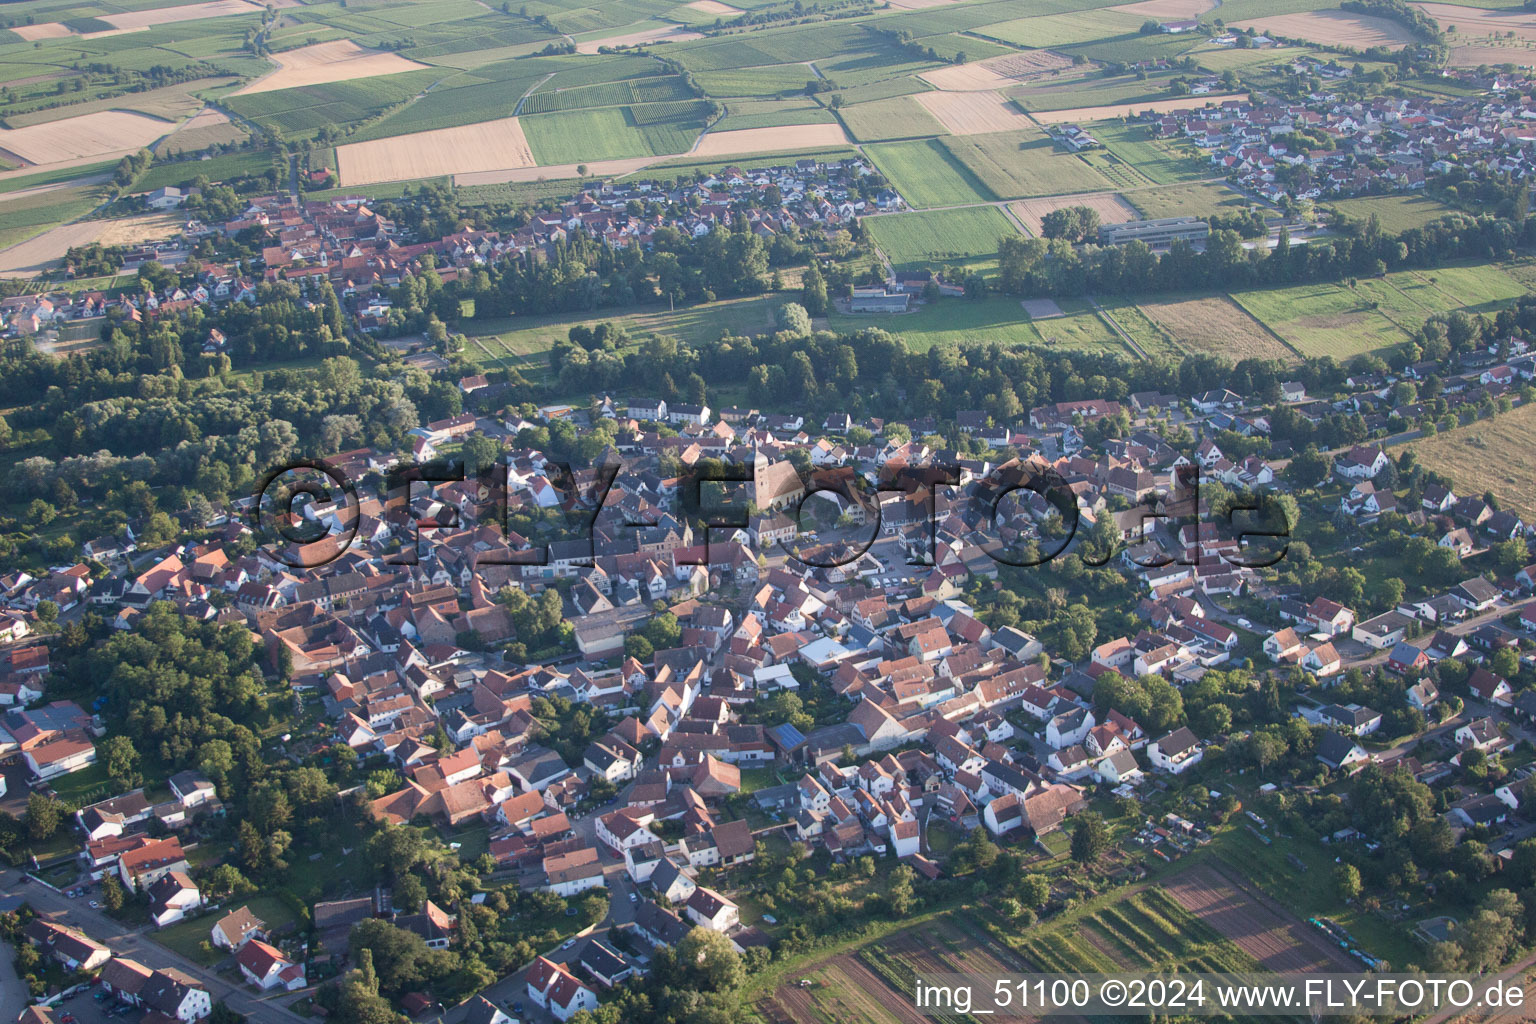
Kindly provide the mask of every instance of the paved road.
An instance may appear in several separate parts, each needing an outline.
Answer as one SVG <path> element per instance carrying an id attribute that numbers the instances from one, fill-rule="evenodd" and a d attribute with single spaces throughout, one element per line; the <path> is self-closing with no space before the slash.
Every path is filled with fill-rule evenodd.
<path id="1" fill-rule="evenodd" d="M 16 973 L 13 964 L 14 952 L 8 944 L 0 941 L 0 1024 L 9 1024 L 16 1019 L 30 1002 L 29 995 L 24 985 Z"/>
<path id="2" fill-rule="evenodd" d="M 177 968 L 200 980 L 216 1001 L 223 1001 L 232 1009 L 249 1017 L 254 1024 L 310 1024 L 310 1020 L 295 1013 L 271 998 L 260 997 L 242 987 L 236 987 L 222 976 L 152 941 L 148 936 L 117 921 L 100 911 L 91 909 L 83 898 L 72 900 L 34 881 L 23 884 L 17 871 L 0 872 L 0 890 L 20 893 L 40 915 L 81 930 L 90 937 L 110 947 L 115 954 L 127 956 L 152 969 Z M 296 998 L 292 993 L 282 993 L 283 998 Z"/>

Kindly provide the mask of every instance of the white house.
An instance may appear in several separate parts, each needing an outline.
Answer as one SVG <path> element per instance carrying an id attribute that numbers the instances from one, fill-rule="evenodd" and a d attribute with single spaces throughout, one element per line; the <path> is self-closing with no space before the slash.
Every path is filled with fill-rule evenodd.
<path id="1" fill-rule="evenodd" d="M 565 1021 L 581 1010 L 595 1010 L 598 1003 L 596 993 L 576 979 L 564 965 L 555 963 L 540 955 L 528 970 L 526 986 L 529 998 L 537 1005 L 547 1010 L 559 1020 Z"/>
<path id="2" fill-rule="evenodd" d="M 1174 774 L 1178 774 L 1199 763 L 1203 756 L 1203 749 L 1197 737 L 1186 727 L 1180 727 L 1149 745 L 1147 753 L 1154 768 Z"/>
<path id="3" fill-rule="evenodd" d="M 247 982 L 265 991 L 278 987 L 292 991 L 305 985 L 304 968 L 287 959 L 281 951 L 258 939 L 249 939 L 236 955 L 236 962 Z"/>
<path id="4" fill-rule="evenodd" d="M 717 932 L 727 932 L 740 923 L 738 906 L 720 893 L 699 885 L 688 898 L 685 906 L 686 916 L 701 926 Z"/>

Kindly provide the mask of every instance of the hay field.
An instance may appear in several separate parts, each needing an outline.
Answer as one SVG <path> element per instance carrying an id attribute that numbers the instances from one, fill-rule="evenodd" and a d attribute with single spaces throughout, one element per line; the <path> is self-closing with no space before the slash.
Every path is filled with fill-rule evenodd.
<path id="1" fill-rule="evenodd" d="M 1229 27 L 1244 30 L 1252 28 L 1266 34 L 1330 45 L 1341 45 L 1364 49 L 1376 46 L 1399 49 L 1413 41 L 1413 35 L 1406 27 L 1385 18 L 1350 13 L 1338 10 L 1321 10 L 1252 18 L 1230 23 Z"/>
<path id="2" fill-rule="evenodd" d="M 917 101 L 932 114 L 954 135 L 969 135 L 1033 128 L 1035 123 L 1002 95 L 994 92 L 929 92 L 916 95 Z"/>
<path id="3" fill-rule="evenodd" d="M 1277 359 L 1289 362 L 1297 361 L 1297 355 L 1273 336 L 1255 319 L 1225 296 L 1145 302 L 1138 307 L 1152 322 L 1167 332 L 1184 348 L 1217 355 L 1237 361 L 1246 358 Z"/>
<path id="4" fill-rule="evenodd" d="M 359 185 L 534 166 L 536 162 L 518 119 L 505 118 L 487 122 L 337 146 L 338 172 L 343 185 Z"/>
<path id="5" fill-rule="evenodd" d="M 1140 0 L 1140 2 L 1129 3 L 1109 8 L 1111 10 L 1163 21 L 1189 20 L 1197 18 L 1217 6 L 1217 0 Z"/>
<path id="6" fill-rule="evenodd" d="M 1451 478 L 1459 492 L 1480 494 L 1491 490 L 1505 505 L 1528 519 L 1536 516 L 1536 467 L 1533 463 L 1531 437 L 1536 434 L 1536 405 L 1525 405 L 1506 413 L 1413 442 L 1412 447 L 1422 464 L 1428 469 L 1442 473 Z"/>
<path id="7" fill-rule="evenodd" d="M 703 157 L 719 157 L 823 147 L 852 145 L 841 125 L 824 123 L 706 133 L 688 155 Z"/>
<path id="8" fill-rule="evenodd" d="M 32 164 L 49 164 L 78 159 L 122 154 L 145 147 L 167 133 L 172 126 L 165 121 L 141 114 L 117 111 L 102 111 L 15 129 L 0 129 L 0 148 Z"/>
<path id="9" fill-rule="evenodd" d="M 1247 93 L 1230 93 L 1217 95 L 1195 96 L 1182 99 L 1155 100 L 1046 111 L 1033 111 L 1032 115 L 1040 124 L 1078 123 L 1124 117 L 1131 117 L 1146 111 L 1158 113 L 1196 109 L 1208 105 L 1214 105 L 1230 100 L 1247 101 Z"/>
<path id="10" fill-rule="evenodd" d="M 1516 39 L 1524 41 L 1536 41 L 1536 13 L 1513 10 L 1474 9 L 1454 4 L 1421 2 L 1411 4 L 1438 22 L 1443 30 L 1453 25 L 1457 30 L 1453 38 L 1468 39 L 1493 35 L 1503 36 L 1513 31 Z"/>
<path id="11" fill-rule="evenodd" d="M 66 37 L 74 34 L 67 26 L 56 22 L 49 22 L 40 24 L 15 26 L 10 30 L 27 42 Z"/>
<path id="12" fill-rule="evenodd" d="M 32 279 L 59 262 L 70 248 L 99 242 L 105 245 L 130 245 L 170 237 L 179 231 L 184 218 L 176 213 L 155 213 L 108 221 L 82 221 L 55 227 L 23 242 L 0 251 L 0 276 Z"/>
<path id="13" fill-rule="evenodd" d="M 99 16 L 100 20 L 112 25 L 115 29 L 130 30 L 150 28 L 160 25 L 187 21 L 247 14 L 259 14 L 263 8 L 245 0 L 211 0 L 207 2 L 127 12 L 119 14 L 106 14 Z"/>
<path id="14" fill-rule="evenodd" d="M 400 73 L 430 67 L 395 54 L 366 49 L 346 38 L 317 44 L 270 55 L 279 66 L 277 70 L 239 90 L 235 95 L 247 95 Z"/>
<path id="15" fill-rule="evenodd" d="M 946 129 L 909 95 L 841 107 L 839 114 L 851 135 L 861 142 L 870 142 L 929 137 L 943 134 Z"/>
<path id="16" fill-rule="evenodd" d="M 965 92 L 984 92 L 993 91 L 1073 67 L 1071 59 L 1044 49 L 959 65 L 953 65 L 921 73 L 917 77 L 942 91 Z"/>
<path id="17" fill-rule="evenodd" d="M 1043 217 L 1054 210 L 1077 206 L 1089 207 L 1099 214 L 1101 223 L 1110 224 L 1139 219 L 1139 213 L 1125 198 L 1116 193 L 1106 192 L 1022 200 L 1009 205 L 1011 210 L 1036 236 L 1041 235 Z"/>
<path id="18" fill-rule="evenodd" d="M 1485 64 L 1493 65 L 1511 63 L 1519 67 L 1530 67 L 1536 64 L 1536 51 L 1531 43 L 1519 43 L 1515 45 L 1459 45 L 1451 47 L 1447 64 L 1452 67 L 1465 68 L 1475 68 Z"/>
<path id="19" fill-rule="evenodd" d="M 601 47 L 632 46 L 656 43 L 679 42 L 705 38 L 702 34 L 679 25 L 668 25 L 625 34 L 581 41 L 577 43 L 577 52 L 583 54 L 597 54 Z"/>
<path id="20" fill-rule="evenodd" d="M 997 199 L 1022 199 L 1073 192 L 1109 191 L 1123 184 L 1109 177 L 1103 169 L 1059 148 L 1039 128 L 1032 127 L 1022 131 L 943 137 L 937 143 L 978 179 Z"/>

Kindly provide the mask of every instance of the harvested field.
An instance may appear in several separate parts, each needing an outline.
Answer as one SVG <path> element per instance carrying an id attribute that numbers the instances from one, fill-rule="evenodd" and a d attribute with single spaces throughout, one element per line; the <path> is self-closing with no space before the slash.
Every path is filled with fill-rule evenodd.
<path id="1" fill-rule="evenodd" d="M 1299 920 L 1268 905 L 1267 899 L 1255 896 L 1215 867 L 1207 864 L 1195 867 L 1174 877 L 1164 887 L 1171 897 L 1198 918 L 1231 940 L 1246 953 L 1258 960 L 1265 970 L 1277 972 L 1355 972 L 1359 965 Z"/>
<path id="2" fill-rule="evenodd" d="M 517 118 L 503 119 L 346 145 L 337 147 L 338 172 L 343 185 L 356 185 L 534 166 L 535 160 Z"/>
<path id="3" fill-rule="evenodd" d="M 993 91 L 1072 67 L 1071 59 L 1047 50 L 1038 50 L 1025 53 L 994 58 L 978 62 L 950 66 L 922 73 L 918 77 L 940 90 L 956 92 L 984 92 Z"/>
<path id="4" fill-rule="evenodd" d="M 719 157 L 822 147 L 842 146 L 852 144 L 840 124 L 809 124 L 783 127 L 748 129 L 722 132 L 711 132 L 704 135 L 688 155 L 702 157 Z"/>
<path id="5" fill-rule="evenodd" d="M 1451 47 L 1448 63 L 1452 67 L 1473 68 L 1486 64 L 1495 65 L 1505 63 L 1510 63 L 1520 67 L 1528 67 L 1536 65 L 1536 51 L 1529 42 L 1516 45 L 1459 45 Z"/>
<path id="6" fill-rule="evenodd" d="M 1267 331 L 1260 323 L 1225 296 L 1203 298 L 1142 303 L 1139 308 L 1156 325 L 1172 336 L 1176 343 L 1185 348 L 1222 356 L 1235 361 L 1247 358 L 1276 359 L 1289 362 L 1296 361 L 1296 354 Z"/>
<path id="7" fill-rule="evenodd" d="M 32 279 L 59 262 L 70 248 L 97 242 L 108 245 L 129 245 L 169 237 L 177 231 L 184 219 L 177 214 L 156 213 L 109 221 L 84 221 L 58 226 L 0 252 L 0 276 Z"/>
<path id="8" fill-rule="evenodd" d="M 1112 10 L 1163 21 L 1195 19 L 1217 6 L 1217 0 L 1140 0 L 1140 2 L 1129 3 L 1110 8 Z"/>
<path id="9" fill-rule="evenodd" d="M 147 146 L 168 132 L 172 126 L 168 122 L 141 114 L 117 111 L 101 111 L 15 129 L 0 129 L 0 149 L 33 164 L 51 164 L 64 161 L 120 155 Z"/>
<path id="10" fill-rule="evenodd" d="M 916 100 L 931 113 L 953 134 L 968 135 L 1007 131 L 1035 127 L 1035 123 L 1012 103 L 996 92 L 930 92 L 916 95 Z"/>
<path id="11" fill-rule="evenodd" d="M 16 26 L 10 30 L 26 41 L 33 41 L 65 37 L 73 35 L 72 31 L 63 24 L 54 22 L 40 24 Z"/>
<path id="12" fill-rule="evenodd" d="M 1524 41 L 1536 41 L 1536 14 L 1517 10 L 1475 9 L 1454 4 L 1438 3 L 1416 3 L 1412 5 L 1437 21 L 1443 30 L 1454 25 L 1457 31 L 1450 37 L 1454 41 L 1471 42 L 1483 37 L 1513 33 L 1516 39 Z"/>
<path id="13" fill-rule="evenodd" d="M 684 5 L 688 8 L 707 14 L 713 14 L 723 16 L 732 16 L 742 13 L 739 8 L 714 0 L 695 0 Z"/>
<path id="14" fill-rule="evenodd" d="M 1413 450 L 1427 468 L 1444 474 L 1467 493 L 1481 494 L 1489 490 L 1500 499 L 1501 505 L 1527 518 L 1536 515 L 1536 477 L 1530 440 L 1536 428 L 1536 405 L 1522 405 L 1512 411 L 1413 442 Z"/>
<path id="15" fill-rule="evenodd" d="M 1247 94 L 1232 93 L 1178 99 L 1156 100 L 1047 111 L 1034 111 L 1033 116 L 1040 124 L 1087 122 L 1132 116 L 1147 111 L 1159 113 L 1196 109 L 1208 105 L 1214 105 L 1230 100 L 1247 100 Z"/>
<path id="16" fill-rule="evenodd" d="M 1231 23 L 1229 27 L 1246 30 L 1252 28 L 1269 35 L 1330 45 L 1342 45 L 1365 49 L 1376 46 L 1399 49 L 1413 41 L 1413 35 L 1405 26 L 1385 18 L 1351 13 L 1338 10 L 1320 10 L 1253 18 Z"/>
<path id="17" fill-rule="evenodd" d="M 576 52 L 584 54 L 597 54 L 601 47 L 632 46 L 655 43 L 678 42 L 704 38 L 702 34 L 679 25 L 669 25 L 622 35 L 612 36 L 578 42 Z"/>
<path id="18" fill-rule="evenodd" d="M 210 2 L 101 15 L 99 19 L 122 31 L 149 28 L 160 25 L 202 19 L 261 13 L 262 7 L 244 0 L 210 0 Z"/>
<path id="19" fill-rule="evenodd" d="M 348 39 L 330 41 L 270 55 L 279 66 L 277 70 L 241 89 L 233 95 L 245 95 L 373 77 L 424 69 L 428 66 L 391 53 L 365 49 Z"/>
<path id="20" fill-rule="evenodd" d="M 1021 306 L 1031 320 L 1049 319 L 1063 316 L 1064 312 L 1055 300 L 1047 298 L 1021 300 Z"/>
<path id="21" fill-rule="evenodd" d="M 197 91 L 234 85 L 238 80 L 232 77 L 210 77 L 164 87 L 87 101 L 62 107 L 44 108 L 8 116 L 5 122 L 14 129 L 87 114 L 108 111 L 122 111 L 140 113 L 172 122 L 191 116 L 204 106 L 204 101 L 193 94 Z"/>
<path id="22" fill-rule="evenodd" d="M 947 5 L 957 0 L 889 0 L 891 7 L 909 10 L 918 10 Z"/>
<path id="23" fill-rule="evenodd" d="M 1085 206 L 1098 212 L 1102 224 L 1119 223 L 1140 218 L 1138 211 L 1118 193 L 1106 192 L 1056 196 L 1019 201 L 1009 205 L 1012 212 L 1037 236 L 1041 234 L 1043 217 L 1054 210 L 1077 206 Z"/>

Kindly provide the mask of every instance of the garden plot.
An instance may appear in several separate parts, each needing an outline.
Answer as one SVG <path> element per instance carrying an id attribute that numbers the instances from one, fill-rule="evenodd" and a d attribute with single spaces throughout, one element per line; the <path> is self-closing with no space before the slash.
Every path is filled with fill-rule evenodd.
<path id="1" fill-rule="evenodd" d="M 1290 973 L 1313 972 L 1358 972 L 1358 963 L 1290 914 L 1268 905 L 1267 899 L 1256 899 L 1220 871 L 1206 864 L 1181 873 L 1164 886 L 1170 897 L 1200 920 L 1228 938 L 1267 970 Z"/>
<path id="2" fill-rule="evenodd" d="M 535 166 L 535 159 L 517 117 L 345 145 L 337 147 L 338 172 L 345 185 L 360 185 Z"/>
<path id="3" fill-rule="evenodd" d="M 952 134 L 969 135 L 1008 131 L 1035 127 L 1035 122 L 999 93 L 993 92 L 929 92 L 916 95 L 917 101 L 939 120 Z"/>
<path id="4" fill-rule="evenodd" d="M 279 66 L 277 70 L 241 89 L 236 95 L 245 95 L 395 74 L 430 67 L 395 54 L 366 49 L 349 40 L 343 39 L 320 43 L 270 55 Z"/>

